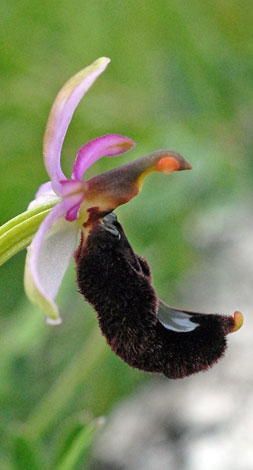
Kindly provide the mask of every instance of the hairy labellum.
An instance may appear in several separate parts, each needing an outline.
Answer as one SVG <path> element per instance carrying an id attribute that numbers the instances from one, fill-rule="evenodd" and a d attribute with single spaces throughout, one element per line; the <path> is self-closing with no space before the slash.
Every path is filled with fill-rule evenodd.
<path id="1" fill-rule="evenodd" d="M 226 347 L 226 335 L 240 327 L 242 322 L 242 316 L 239 312 L 235 312 L 234 317 L 215 314 L 204 314 L 186 311 L 170 307 L 158 299 L 152 283 L 151 272 L 147 261 L 135 254 L 115 214 L 112 213 L 104 217 L 102 221 L 96 221 L 91 225 L 87 238 L 83 239 L 75 254 L 77 269 L 77 280 L 80 291 L 86 299 L 96 310 L 101 330 L 112 350 L 122 359 L 131 366 L 149 372 L 161 373 L 170 378 L 181 378 L 206 369 L 213 365 L 224 354 Z"/>

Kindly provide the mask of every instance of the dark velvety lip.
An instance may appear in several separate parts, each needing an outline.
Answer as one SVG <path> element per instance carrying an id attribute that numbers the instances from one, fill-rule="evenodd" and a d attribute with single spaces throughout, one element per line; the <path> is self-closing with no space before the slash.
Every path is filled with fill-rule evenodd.
<path id="1" fill-rule="evenodd" d="M 98 222 L 91 224 L 87 238 L 82 240 L 80 245 L 75 254 L 78 287 L 85 299 L 96 309 L 100 329 L 112 350 L 124 361 L 132 367 L 148 372 L 161 373 L 171 379 L 182 378 L 200 371 L 206 370 L 223 357 L 227 346 L 227 335 L 241 327 L 243 319 L 242 314 L 236 310 L 233 316 L 195 312 L 170 306 L 159 300 L 152 282 L 151 271 L 147 261 L 135 253 L 128 240 L 115 214 L 111 213 Z"/>

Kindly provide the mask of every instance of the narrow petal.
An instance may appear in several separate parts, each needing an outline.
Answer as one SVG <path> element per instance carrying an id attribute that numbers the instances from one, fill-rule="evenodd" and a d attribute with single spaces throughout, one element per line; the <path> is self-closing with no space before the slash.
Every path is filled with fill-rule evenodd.
<path id="1" fill-rule="evenodd" d="M 102 57 L 89 66 L 84 69 L 71 78 L 63 87 L 57 96 L 50 113 L 45 133 L 43 145 L 44 160 L 45 166 L 52 182 L 52 186 L 56 193 L 61 194 L 61 185 L 58 183 L 66 178 L 61 169 L 60 160 L 61 151 L 65 135 L 75 109 L 83 96 L 88 90 L 97 78 L 105 69 L 110 61 L 110 59 Z"/>
<path id="2" fill-rule="evenodd" d="M 72 208 L 67 211 L 67 213 L 65 217 L 67 221 L 73 221 L 77 219 L 78 218 L 79 208 L 80 210 L 80 205 L 82 201 L 81 199 L 80 201 L 76 203 Z"/>
<path id="3" fill-rule="evenodd" d="M 116 134 L 110 134 L 103 136 L 99 137 L 87 143 L 79 150 L 73 167 L 72 178 L 78 180 L 82 180 L 83 174 L 88 167 L 92 165 L 95 161 L 104 156 L 114 156 L 128 151 L 135 146 L 135 142 L 131 139 L 125 136 L 120 135 Z"/>
<path id="4" fill-rule="evenodd" d="M 80 181 L 72 180 L 67 180 L 62 182 L 62 196 L 65 202 L 66 206 L 66 220 L 72 221 L 77 219 L 80 206 L 84 198 L 86 193 L 87 187 L 86 183 Z"/>
<path id="5" fill-rule="evenodd" d="M 26 292 L 29 298 L 43 310 L 45 311 L 51 323 L 59 323 L 60 319 L 57 306 L 54 301 L 65 273 L 75 249 L 79 226 L 74 222 L 67 222 L 64 217 L 65 211 L 65 204 L 59 202 L 52 210 L 44 220 L 40 227 L 29 248 L 26 261 L 24 282 Z"/>

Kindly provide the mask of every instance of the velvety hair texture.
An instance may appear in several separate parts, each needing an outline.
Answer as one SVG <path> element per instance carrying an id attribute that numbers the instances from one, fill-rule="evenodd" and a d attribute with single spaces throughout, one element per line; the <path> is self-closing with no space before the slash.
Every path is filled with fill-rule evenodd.
<path id="1" fill-rule="evenodd" d="M 122 359 L 131 366 L 149 372 L 161 373 L 170 378 L 181 378 L 206 369 L 213 365 L 224 354 L 226 347 L 226 339 L 225 335 L 232 331 L 234 324 L 234 317 L 215 314 L 188 313 L 192 323 L 198 324 L 192 331 L 182 332 L 173 331 L 165 327 L 158 318 L 157 314 L 159 301 L 152 283 L 150 268 L 146 260 L 135 254 L 116 216 L 114 218 L 107 223 L 105 218 L 103 223 L 97 221 L 92 224 L 87 238 L 82 240 L 75 254 L 77 270 L 77 280 L 80 291 L 84 297 L 96 310 L 100 328 L 112 350 Z"/>

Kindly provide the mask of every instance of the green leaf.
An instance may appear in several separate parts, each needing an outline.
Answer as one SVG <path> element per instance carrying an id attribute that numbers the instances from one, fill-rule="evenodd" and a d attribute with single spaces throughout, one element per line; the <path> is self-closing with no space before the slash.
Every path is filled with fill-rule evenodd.
<path id="1" fill-rule="evenodd" d="M 52 464 L 54 464 L 54 468 L 56 467 L 57 463 L 61 461 L 66 454 L 67 454 L 75 439 L 83 429 L 85 424 L 86 424 L 83 416 L 79 412 L 78 414 L 74 413 L 74 415 L 72 415 L 63 421 L 59 427 L 55 436 L 54 443 L 54 455 L 52 460 Z"/>
<path id="2" fill-rule="evenodd" d="M 37 439 L 45 434 L 55 422 L 56 417 L 61 414 L 68 403 L 73 397 L 79 385 L 83 383 L 91 372 L 102 360 L 107 350 L 105 341 L 102 338 L 100 332 L 96 326 L 90 334 L 85 343 L 78 353 L 70 362 L 57 379 L 32 412 L 26 421 L 27 431 L 31 437 Z"/>
<path id="3" fill-rule="evenodd" d="M 56 470 L 77 470 L 77 465 L 84 459 L 86 454 L 90 447 L 95 433 L 98 427 L 104 422 L 103 417 L 95 420 L 78 431 L 78 426 L 76 429 L 72 429 L 70 433 L 66 442 L 67 446 L 62 458 L 61 459 L 56 468 Z"/>
<path id="4" fill-rule="evenodd" d="M 26 437 L 20 436 L 22 435 L 18 435 L 13 437 L 13 454 L 12 452 L 13 460 L 13 470 L 45 470 L 45 466 L 41 459 L 42 456 L 40 450 L 38 447 L 37 443 L 33 442 Z"/>

